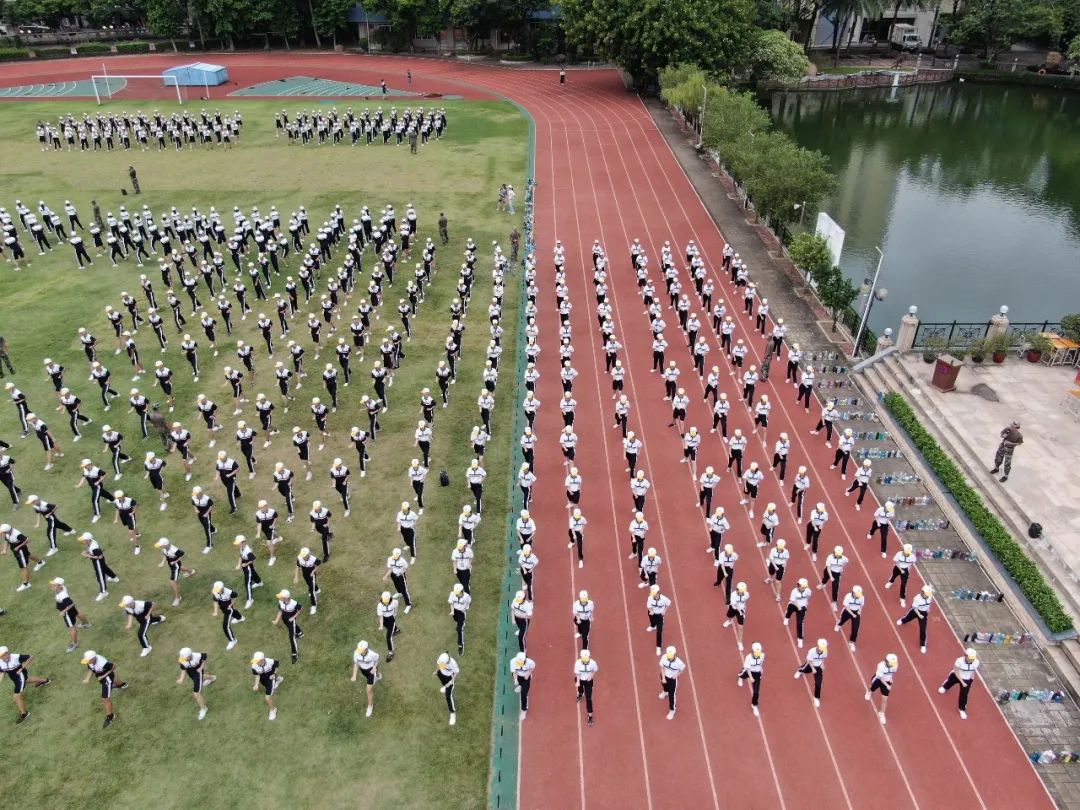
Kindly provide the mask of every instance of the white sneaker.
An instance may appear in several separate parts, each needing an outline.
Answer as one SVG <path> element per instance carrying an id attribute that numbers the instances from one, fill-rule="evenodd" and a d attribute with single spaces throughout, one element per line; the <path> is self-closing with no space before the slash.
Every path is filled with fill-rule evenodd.
<path id="1" fill-rule="evenodd" d="M 920 648 L 920 652 L 923 654 L 926 654 L 927 648 L 926 646 L 921 646 Z"/>
<path id="2" fill-rule="evenodd" d="M 578 567 L 579 569 L 583 568 L 583 561 L 579 561 L 578 563 Z"/>
<path id="3" fill-rule="evenodd" d="M 755 717 L 759 717 L 760 715 L 759 708 L 756 706 L 752 706 L 752 710 Z"/>
<path id="4" fill-rule="evenodd" d="M 56 548 L 51 548 L 46 552 L 46 556 L 52 556 L 57 553 L 58 549 Z"/>
<path id="5" fill-rule="evenodd" d="M 449 717 L 449 725 L 453 727 L 456 723 L 456 713 L 451 713 Z"/>
<path id="6" fill-rule="evenodd" d="M 152 651 L 153 647 L 145 647 L 147 648 L 143 648 L 140 654 L 140 657 L 145 657 L 149 655 Z"/>
<path id="7" fill-rule="evenodd" d="M 208 546 L 203 548 L 202 553 L 205 555 L 210 553 L 212 549 L 212 547 Z"/>
<path id="8" fill-rule="evenodd" d="M 275 708 L 269 711 L 268 720 L 272 721 L 276 719 L 277 715 L 277 709 Z"/>
<path id="9" fill-rule="evenodd" d="M 231 650 L 235 647 L 237 643 L 236 639 L 233 640 L 228 642 L 226 648 L 227 651 Z"/>
<path id="10" fill-rule="evenodd" d="M 885 725 L 886 723 L 886 717 L 884 712 L 879 711 L 878 714 L 879 721 L 881 725 Z"/>
<path id="11" fill-rule="evenodd" d="M 309 615 L 316 615 L 317 611 L 317 606 L 313 605 L 312 604 L 309 611 Z"/>
<path id="12" fill-rule="evenodd" d="M 411 605 L 407 605 L 404 610 L 404 614 L 408 614 L 411 610 L 413 606 Z"/>
<path id="13" fill-rule="evenodd" d="M 372 716 L 373 710 L 373 706 L 370 705 L 366 707 L 365 716 L 369 718 Z"/>
<path id="14" fill-rule="evenodd" d="M 198 715 L 197 719 L 202 721 L 205 717 L 209 708 L 204 706 L 199 709 Z"/>
<path id="15" fill-rule="evenodd" d="M 670 710 L 667 714 L 666 716 L 667 720 L 671 720 L 674 719 L 675 715 L 675 710 Z"/>
<path id="16" fill-rule="evenodd" d="M 526 710 L 522 710 L 519 714 L 519 721 L 524 721 L 527 715 L 527 711 Z"/>
<path id="17" fill-rule="evenodd" d="M 855 644 L 849 642 L 849 649 L 853 652 L 855 652 L 856 648 Z"/>
<path id="18" fill-rule="evenodd" d="M 815 698 L 814 699 L 814 704 L 815 708 L 820 708 L 821 703 L 819 699 Z"/>
<path id="19" fill-rule="evenodd" d="M 967 715 L 966 711 L 960 709 L 959 713 L 960 717 L 963 721 L 967 719 Z"/>
<path id="20" fill-rule="evenodd" d="M 254 604 L 253 600 L 246 600 L 245 605 L 245 609 L 250 609 L 253 605 Z"/>
<path id="21" fill-rule="evenodd" d="M 939 694 L 946 694 L 946 690 L 943 686 L 938 688 L 938 690 L 937 690 Z"/>
<path id="22" fill-rule="evenodd" d="M 868 701 L 872 700 L 872 696 L 871 692 L 868 691 L 864 693 L 864 699 Z"/>
<path id="23" fill-rule="evenodd" d="M 799 638 L 797 640 L 797 647 L 801 649 L 802 647 L 803 649 L 803 639 Z"/>
<path id="24" fill-rule="evenodd" d="M 182 597 L 176 597 L 172 602 L 172 606 L 175 607 L 179 607 Z"/>
<path id="25" fill-rule="evenodd" d="M 107 591 L 99 593 L 96 598 L 95 596 L 95 601 L 99 602 L 106 598 L 108 596 L 108 592 Z"/>
<path id="26" fill-rule="evenodd" d="M 21 592 L 27 590 L 31 587 L 31 583 L 22 583 L 17 587 L 16 591 Z M 99 596 L 98 602 L 101 598 L 103 598 L 105 594 Z"/>

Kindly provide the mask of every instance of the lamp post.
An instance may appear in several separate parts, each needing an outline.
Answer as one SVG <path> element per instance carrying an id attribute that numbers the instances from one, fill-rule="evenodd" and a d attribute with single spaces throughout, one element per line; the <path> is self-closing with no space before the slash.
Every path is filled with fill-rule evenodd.
<path id="1" fill-rule="evenodd" d="M 888 293 L 887 289 L 877 290 L 877 285 L 884 257 L 880 247 L 874 247 L 879 255 L 879 260 L 872 278 L 858 329 L 855 336 L 855 343 L 852 357 L 856 358 L 860 355 L 862 337 L 866 327 L 875 296 L 880 300 L 884 301 Z"/>
<path id="2" fill-rule="evenodd" d="M 806 200 L 801 203 L 795 203 L 793 206 L 794 210 L 799 210 L 799 227 L 803 226 L 805 212 L 806 206 Z"/>

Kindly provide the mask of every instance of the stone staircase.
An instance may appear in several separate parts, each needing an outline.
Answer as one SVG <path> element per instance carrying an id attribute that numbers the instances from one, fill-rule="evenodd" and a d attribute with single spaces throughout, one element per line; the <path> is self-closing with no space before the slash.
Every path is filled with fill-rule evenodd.
<path id="1" fill-rule="evenodd" d="M 975 470 L 985 471 L 986 461 L 959 434 L 949 428 L 949 423 L 928 394 L 928 381 L 916 378 L 895 353 L 883 357 L 874 362 L 861 364 L 861 371 L 851 376 L 867 398 L 877 402 L 879 394 L 893 392 L 902 394 L 915 410 L 924 426 L 964 472 L 970 485 L 982 492 L 986 501 L 1036 563 L 1072 615 L 1080 618 L 1080 579 L 1058 558 L 1049 542 L 1027 538 L 1027 530 L 1032 521 L 1023 508 L 1006 488 L 994 481 L 988 486 L 983 475 L 976 475 Z M 988 559 L 984 568 L 996 588 L 1008 595 L 1008 600 L 1021 623 L 1038 641 L 1052 667 L 1074 697 L 1080 700 L 1080 638 L 1057 640 L 1049 637 L 1041 624 L 1031 614 L 1026 604 L 1014 596 L 1011 578 Z M 910 462 L 928 482 L 933 480 L 929 469 L 883 406 L 878 406 L 881 416 Z M 939 495 L 936 499 L 954 527 L 974 550 L 981 546 L 960 513 L 949 499 Z"/>

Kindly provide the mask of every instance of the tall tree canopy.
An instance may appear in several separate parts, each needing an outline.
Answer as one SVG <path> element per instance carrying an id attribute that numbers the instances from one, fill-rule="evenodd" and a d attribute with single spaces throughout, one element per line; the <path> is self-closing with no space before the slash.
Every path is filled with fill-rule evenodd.
<path id="1" fill-rule="evenodd" d="M 625 70 L 639 83 L 654 81 L 665 66 L 681 63 L 694 63 L 710 73 L 724 74 L 745 66 L 753 38 L 756 9 L 753 0 L 564 0 L 562 7 L 568 38 L 580 47 L 593 49 Z"/>

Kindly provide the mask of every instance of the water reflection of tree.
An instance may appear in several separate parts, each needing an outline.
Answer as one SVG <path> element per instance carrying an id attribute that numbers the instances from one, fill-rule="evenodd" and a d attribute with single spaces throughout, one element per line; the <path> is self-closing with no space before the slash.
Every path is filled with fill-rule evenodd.
<path id="1" fill-rule="evenodd" d="M 770 102 L 774 118 L 796 136 L 801 145 L 822 150 L 841 168 L 850 154 L 883 150 L 896 175 L 905 169 L 909 177 L 964 197 L 988 183 L 1037 205 L 1069 208 L 1075 231 L 1080 231 L 1080 153 L 1074 129 L 1080 116 L 1080 97 L 1064 92 L 956 83 L 945 85 L 924 85 L 899 90 L 896 102 L 889 102 L 890 89 L 775 95 Z"/>

